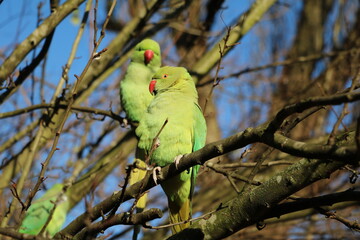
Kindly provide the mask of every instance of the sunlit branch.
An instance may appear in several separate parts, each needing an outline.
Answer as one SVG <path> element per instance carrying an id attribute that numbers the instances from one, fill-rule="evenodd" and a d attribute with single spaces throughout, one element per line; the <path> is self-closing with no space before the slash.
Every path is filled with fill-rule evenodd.
<path id="1" fill-rule="evenodd" d="M 331 100 L 329 97 L 315 98 L 300 102 L 298 106 L 294 105 L 290 105 L 279 111 L 273 122 L 253 128 L 249 128 L 242 132 L 216 142 L 208 144 L 198 151 L 185 155 L 179 163 L 178 168 L 173 164 L 167 166 L 161 169 L 161 174 L 164 180 L 168 179 L 173 176 L 197 164 L 203 164 L 208 160 L 213 158 L 256 142 L 262 142 L 281 151 L 300 157 L 323 159 L 326 161 L 329 159 L 341 161 L 342 164 L 350 163 L 356 160 L 357 150 L 355 146 L 332 146 L 307 143 L 293 140 L 271 130 L 276 126 L 279 127 L 285 118 L 290 115 L 305 110 L 314 106 L 318 106 L 324 104 L 340 104 L 347 101 L 349 102 L 358 100 L 360 97 L 360 93 L 353 93 L 334 96 Z M 145 177 L 141 182 L 137 182 L 126 189 L 125 194 L 122 198 L 126 201 L 137 196 L 141 187 L 144 185 L 143 192 L 155 186 L 151 175 Z M 92 220 L 98 219 L 100 211 L 107 212 L 111 210 L 113 205 L 118 203 L 120 199 L 120 193 L 118 193 L 100 203 L 93 208 Z M 73 235 L 84 227 L 83 223 L 84 215 L 80 215 L 74 222 L 70 224 L 61 232 Z"/>
<path id="2" fill-rule="evenodd" d="M 282 66 L 287 66 L 295 64 L 310 62 L 320 60 L 318 59 L 328 58 L 340 55 L 344 55 L 349 54 L 353 52 L 359 52 L 360 48 L 352 48 L 346 50 L 332 51 L 318 54 L 314 54 L 306 56 L 302 56 L 292 59 L 288 59 L 283 61 L 275 62 L 268 64 L 263 65 L 254 67 L 249 67 L 241 70 L 237 72 L 233 73 L 227 75 L 219 76 L 219 78 L 224 79 L 233 78 L 237 78 L 244 74 L 250 73 L 277 67 Z M 202 86 L 210 84 L 213 82 L 213 78 L 209 80 L 198 84 L 198 86 Z"/>
<path id="3" fill-rule="evenodd" d="M 65 104 L 56 104 L 44 103 L 42 104 L 38 104 L 30 106 L 26 108 L 20 109 L 13 111 L 4 113 L 0 113 L 0 119 L 7 118 L 34 111 L 40 109 L 57 109 L 55 108 L 61 109 L 65 109 L 69 106 Z M 123 123 L 124 119 L 111 111 L 101 110 L 103 109 L 98 109 L 90 107 L 76 106 L 71 106 L 71 110 L 99 115 L 101 115 L 112 118 L 120 123 Z"/>
<path id="4" fill-rule="evenodd" d="M 348 102 L 352 102 L 360 100 L 360 92 L 356 92 L 354 93 L 346 93 L 334 95 L 323 97 L 316 97 L 301 101 L 302 102 L 292 104 L 285 107 L 279 111 L 269 125 L 267 131 L 273 132 L 280 128 L 280 126 L 287 117 L 295 113 L 299 113 L 304 111 L 307 109 L 314 107 L 326 105 L 337 105 Z"/>
<path id="5" fill-rule="evenodd" d="M 56 14 L 51 14 L 48 18 L 44 20 L 42 24 L 35 30 L 20 44 L 16 48 L 12 53 L 3 63 L 0 67 L 0 83 L 4 82 L 21 62 L 29 52 L 54 30 L 61 21 L 76 8 L 86 0 L 75 0 L 73 1 L 67 1 L 57 9 Z"/>
<path id="6" fill-rule="evenodd" d="M 74 86 L 71 91 L 71 96 L 68 102 L 67 107 L 65 110 L 64 116 L 60 123 L 55 135 L 50 151 L 45 160 L 42 164 L 42 167 L 40 172 L 36 183 L 34 187 L 34 191 L 30 193 L 26 201 L 26 205 L 30 205 L 31 202 L 34 197 L 37 190 L 42 182 L 44 178 L 45 173 L 52 157 L 57 149 L 57 145 L 60 138 L 60 135 L 64 127 L 65 123 L 68 118 L 70 114 L 71 108 L 76 98 L 78 87 L 88 70 L 91 64 L 93 63 L 95 54 L 97 53 L 97 48 L 100 44 L 104 36 L 103 37 L 103 33 L 97 41 L 97 46 L 95 46 L 89 59 L 80 76 L 75 75 L 76 79 Z M 107 16 L 111 15 L 117 1 L 114 0 L 112 5 Z M 107 20 L 103 25 L 103 29 L 105 29 L 108 22 Z"/>
<path id="7" fill-rule="evenodd" d="M 228 40 L 228 45 L 230 46 L 237 43 L 248 31 L 254 27 L 254 26 L 269 9 L 272 6 L 278 1 L 275 0 L 270 0 L 266 1 L 255 1 L 250 9 L 239 17 L 237 25 L 232 29 L 230 36 Z M 197 75 L 201 77 L 207 74 L 217 64 L 219 60 L 218 47 L 223 38 L 222 37 L 218 44 L 217 42 L 209 51 L 207 51 L 200 60 L 196 62 L 196 63 L 191 70 Z M 233 48 L 226 48 L 223 54 L 225 55 Z M 201 79 L 194 78 L 196 83 Z M 227 33 L 223 34 L 226 35 Z"/>
<path id="8" fill-rule="evenodd" d="M 213 165 L 217 165 L 222 168 L 230 168 L 234 169 L 239 168 L 251 168 L 255 166 L 256 164 L 256 162 L 241 162 L 237 163 L 231 163 L 219 164 L 215 164 Z M 279 160 L 275 161 L 266 162 L 261 164 L 261 167 L 268 167 L 280 165 L 290 165 L 294 163 L 293 161 Z"/>
<path id="9" fill-rule="evenodd" d="M 277 217 L 286 214 L 307 209 L 327 206 L 330 206 L 337 203 L 351 201 L 357 201 L 360 197 L 360 191 L 355 191 L 350 189 L 342 192 L 333 193 L 321 196 L 310 198 L 300 198 L 294 201 L 282 203 L 276 206 L 274 206 L 272 210 L 265 217 L 268 218 Z"/>
<path id="10" fill-rule="evenodd" d="M 1 94 L 0 97 L 0 105 L 9 97 L 15 92 L 24 81 L 34 70 L 45 57 L 50 47 L 55 30 L 55 28 L 46 38 L 42 48 L 37 56 L 33 58 L 32 62 L 19 72 L 19 75 L 13 84 L 7 88 L 7 91 Z M 1 76 L 1 71 L 0 74 Z M 0 81 L 1 83 L 1 78 Z"/>
<path id="11" fill-rule="evenodd" d="M 87 2 L 84 14 L 80 25 L 78 31 L 71 49 L 71 51 L 67 61 L 64 67 L 63 68 L 62 74 L 59 82 L 54 93 L 52 98 L 51 103 L 54 103 L 56 99 L 60 94 L 64 86 L 65 85 L 63 84 L 68 82 L 68 73 L 71 67 L 80 42 L 82 36 L 86 25 L 89 14 L 90 9 L 92 4 L 92 0 L 91 0 Z"/>

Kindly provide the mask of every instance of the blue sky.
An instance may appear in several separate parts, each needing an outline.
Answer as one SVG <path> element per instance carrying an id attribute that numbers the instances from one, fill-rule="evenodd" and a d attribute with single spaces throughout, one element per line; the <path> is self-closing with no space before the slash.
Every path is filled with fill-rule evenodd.
<path id="1" fill-rule="evenodd" d="M 37 8 L 39 1 L 32 1 L 30 5 L 28 1 L 4 1 L 0 6 L 0 48 L 5 51 L 4 54 L 9 55 L 16 45 L 21 42 L 36 28 L 37 22 Z M 73 15 L 69 15 L 57 28 L 48 54 L 46 73 L 46 80 L 55 85 L 59 80 L 62 72 L 62 68 L 66 62 L 79 26 L 72 22 Z M 70 82 L 75 80 L 73 74 L 80 74 L 84 67 L 91 51 L 93 34 L 89 27 L 87 27 L 82 38 L 76 55 L 77 57 L 74 62 L 70 72 Z M 11 98 L 17 101 L 17 108 L 25 107 L 31 105 L 27 91 L 31 84 L 24 83 L 21 90 L 26 94 L 15 94 Z M 74 210 L 70 212 L 67 219 L 67 223 L 71 222 L 75 217 L 84 211 L 83 201 Z M 70 151 L 65 158 L 59 158 L 55 155 L 53 160 L 59 166 L 66 163 L 66 159 L 70 159 L 74 157 Z M 1 112 L 14 110 L 15 105 L 6 103 L 0 107 Z M 45 18 L 49 15 L 48 4 L 46 0 L 41 12 L 41 17 Z M 99 49 L 105 46 L 111 41 L 113 34 L 108 32 Z M 230 10 L 224 10 L 223 19 L 228 25 L 233 18 L 232 14 L 225 14 Z M 18 68 L 24 67 L 26 63 L 31 62 L 32 54 L 31 52 Z M 47 88 L 45 99 L 48 102 L 52 96 L 53 89 Z M 59 140 L 59 149 L 67 149 L 66 142 Z M 112 182 L 118 181 L 115 176 L 111 176 L 105 181 Z M 152 194 L 163 194 L 158 186 L 156 190 L 152 190 Z M 105 17 L 102 11 L 98 11 L 100 21 Z M 222 28 L 224 23 L 220 20 L 215 28 Z M 85 3 L 79 8 L 80 18 L 84 9 Z M 127 210 L 130 205 L 125 203 L 120 210 Z M 5 131 L 7 124 L 1 126 L 0 132 Z M 45 159 L 47 152 L 45 151 L 39 158 Z M 154 38 L 160 40 L 162 36 L 159 34 Z M 114 188 L 104 189 L 110 193 Z M 35 74 L 40 75 L 39 70 L 36 70 Z M 40 44 L 37 49 L 41 49 L 42 44 Z M 110 79 L 106 82 L 114 81 L 114 79 Z M 230 1 L 231 5 L 236 1 Z M 35 103 L 39 103 L 38 97 Z M 61 136 L 63 140 L 67 136 Z M 160 221 L 153 221 L 156 224 Z M 243 9 L 247 6 L 242 5 Z M 102 199 L 96 199 L 97 202 Z M 100 128 L 102 123 L 99 122 Z M 36 94 L 40 93 L 36 90 Z M 93 17 L 90 17 L 91 22 Z"/>
<path id="2" fill-rule="evenodd" d="M 35 29 L 37 24 L 37 7 L 40 1 L 36 0 L 32 0 L 30 5 L 28 1 L 8 1 L 3 2 L 0 6 L 0 48 L 7 55 Z M 75 15 L 69 15 L 57 28 L 49 51 L 46 72 L 46 80 L 55 85 L 56 85 L 60 78 L 63 66 L 65 65 L 78 29 L 78 25 L 73 23 L 72 19 Z M 82 38 L 72 67 L 69 75 L 71 83 L 75 81 L 73 74 L 80 74 L 87 61 L 92 48 L 92 40 L 93 34 L 89 27 L 87 27 Z M 238 14 L 245 11 L 249 7 L 253 1 L 244 1 L 232 0 L 226 2 L 221 16 L 217 15 L 217 20 L 213 30 L 215 32 L 223 28 L 225 24 L 229 26 Z M 236 121 L 230 124 L 230 129 L 228 122 L 233 112 L 237 112 L 237 118 L 242 119 L 244 114 L 247 114 L 248 109 L 243 112 L 234 111 L 233 106 L 227 107 L 229 99 L 222 96 L 221 92 L 216 92 L 219 98 L 218 105 L 223 111 L 219 116 L 219 121 L 225 136 L 227 136 L 237 129 L 238 122 Z M 256 48 L 245 47 L 259 41 L 260 40 L 250 35 L 241 40 L 241 44 L 234 49 L 226 59 L 236 59 L 236 63 L 246 62 L 250 54 L 257 53 Z M 220 87 L 227 89 L 232 94 L 237 95 L 238 91 L 242 91 L 246 93 L 251 90 L 250 84 L 240 84 L 239 79 L 227 79 Z M 30 84 L 26 82 L 21 89 L 25 94 L 17 94 L 11 97 L 17 99 L 18 107 L 25 107 L 30 105 L 28 91 Z M 84 210 L 83 203 L 82 203 L 70 213 L 68 218 L 67 223 Z M 67 159 L 75 158 L 70 151 L 63 159 L 53 156 L 58 165 L 66 163 Z M 41 17 L 46 18 L 49 14 L 49 10 L 48 1 L 42 1 L 46 3 L 42 6 Z M 112 33 L 108 32 L 99 49 L 106 46 L 114 36 Z M 15 105 L 5 103 L 0 109 L 1 112 L 13 110 Z M 59 144 L 59 149 L 65 149 L 69 148 L 64 140 L 67 136 L 61 136 L 62 140 Z M 53 88 L 47 88 L 45 100 L 49 101 L 53 93 Z M 31 52 L 19 67 L 23 67 L 27 63 L 31 62 L 32 54 Z M 164 32 L 161 32 L 154 37 L 157 41 L 162 41 Z M 98 11 L 99 23 L 105 17 L 103 11 Z M 225 67 L 221 74 L 233 72 L 233 70 Z M 106 181 L 114 182 L 118 179 L 111 175 Z M 79 11 L 81 17 L 86 4 L 82 4 Z M 159 187 L 156 190 L 152 190 L 152 194 L 160 194 Z M 106 79 L 107 84 L 115 80 L 115 78 Z M 126 210 L 130 205 L 124 205 L 121 209 Z M 40 157 L 45 158 L 47 153 L 46 150 Z M 0 128 L 0 132 L 4 131 L 5 125 Z M 105 190 L 110 192 L 115 189 L 111 188 Z M 36 50 L 41 49 L 41 43 Z M 38 69 L 35 74 L 40 74 Z M 106 1 L 98 1 L 102 4 Z M 246 101 L 243 107 L 246 109 Z M 261 61 L 267 60 L 264 57 Z M 245 98 L 249 97 L 245 93 Z M 36 99 L 37 104 L 40 99 Z M 103 123 L 99 123 L 100 128 Z M 93 19 L 91 15 L 90 22 Z"/>
<path id="3" fill-rule="evenodd" d="M 260 75 L 254 74 L 245 75 L 238 79 L 234 78 L 223 81 L 214 94 L 217 100 L 216 104 L 220 110 L 218 119 L 224 137 L 240 130 L 239 125 L 249 127 L 250 104 L 257 105 L 263 111 L 267 109 L 263 102 L 252 99 L 251 96 L 257 95 L 266 97 L 267 89 L 273 87 L 270 82 L 254 87 L 252 80 Z M 40 0 L 24 1 L 18 1 L 4 0 L 0 6 L 0 49 L 6 56 L 36 28 L 37 7 Z M 244 37 L 239 44 L 224 60 L 224 66 L 219 75 L 225 75 L 249 67 L 257 66 L 271 62 L 270 53 L 265 51 L 269 40 L 266 35 L 261 35 L 255 27 L 251 32 Z M 79 26 L 72 22 L 73 15 L 69 15 L 57 28 L 49 52 L 46 71 L 46 79 L 55 86 L 59 80 L 63 67 L 67 60 Z M 245 0 L 231 0 L 226 2 L 222 15 L 217 17 L 214 32 L 223 28 L 224 24 L 230 25 L 236 16 L 247 9 L 255 1 Z M 74 82 L 73 74 L 80 74 L 86 63 L 92 48 L 92 40 L 93 34 L 89 27 L 87 27 L 82 39 L 73 65 L 70 72 L 70 82 Z M 302 7 L 297 0 L 291 8 L 283 8 L 288 21 L 284 23 L 290 37 L 281 44 L 290 45 L 296 29 L 288 27 L 295 25 L 297 12 Z M 12 99 L 19 99 L 17 107 L 25 107 L 30 104 L 27 89 L 31 86 L 27 82 L 22 89 L 23 93 L 14 95 Z M 67 221 L 68 223 L 76 216 L 83 211 L 83 204 L 71 212 Z M 172 44 L 170 39 L 164 39 L 164 31 L 157 34 L 154 38 L 160 42 L 165 41 L 168 45 Z M 108 32 L 99 49 L 105 47 L 115 35 Z M 14 105 L 6 103 L 0 107 L 0 112 L 14 110 Z M 46 2 L 42 9 L 42 18 L 49 16 L 48 1 L 42 1 Z M 265 17 L 257 26 L 272 31 Z M 45 99 L 47 101 L 52 97 L 53 88 L 47 88 Z M 109 84 L 117 80 L 116 76 L 112 76 L 103 84 Z M 30 53 L 20 67 L 31 61 L 32 53 Z M 99 23 L 105 17 L 103 11 L 98 11 Z M 106 180 L 113 183 L 117 180 L 115 176 L 111 176 Z M 68 148 L 65 141 L 60 141 L 60 148 Z M 0 126 L 0 133 L 4 132 L 8 125 Z M 265 76 L 271 74 L 271 69 L 261 73 Z M 79 8 L 81 18 L 85 4 Z M 160 194 L 159 187 L 151 194 Z M 264 121 L 267 115 L 263 114 L 260 122 Z M 75 158 L 70 151 L 68 158 Z M 242 99 L 236 99 L 240 91 Z M 87 105 L 94 99 L 90 98 L 86 103 Z M 3 60 L 4 56 L 0 56 L 0 64 Z M 103 123 L 96 124 L 100 129 Z M 242 66 L 235 70 L 233 66 Z M 118 103 L 118 99 L 114 100 L 108 100 Z M 104 189 L 109 192 L 115 189 Z M 128 205 L 124 205 L 123 209 L 127 209 Z M 236 104 L 241 100 L 242 105 Z M 319 73 L 322 68 L 319 64 Z M 39 75 L 39 69 L 35 73 Z M 104 0 L 99 3 L 104 4 Z M 38 50 L 42 47 L 38 45 Z M 46 157 L 44 152 L 42 157 Z M 252 62 L 247 61 L 251 58 Z"/>

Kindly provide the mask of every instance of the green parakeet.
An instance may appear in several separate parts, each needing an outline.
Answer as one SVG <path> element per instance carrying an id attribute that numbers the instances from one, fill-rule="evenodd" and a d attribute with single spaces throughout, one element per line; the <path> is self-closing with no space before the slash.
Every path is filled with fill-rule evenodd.
<path id="1" fill-rule="evenodd" d="M 50 221 L 45 230 L 46 234 L 52 237 L 59 231 L 60 231 L 66 219 L 67 212 L 69 211 L 70 205 L 66 195 L 62 193 L 63 184 L 56 184 L 51 188 L 42 196 L 38 199 L 33 202 L 27 211 L 25 217 L 22 222 L 19 232 L 28 234 L 32 235 L 36 235 L 40 232 L 42 228 L 46 223 L 55 204 L 56 204 L 56 208 L 54 212 Z M 58 199 L 60 195 L 62 195 L 59 200 Z"/>
<path id="2" fill-rule="evenodd" d="M 148 86 L 151 80 L 152 75 L 160 68 L 161 62 L 161 55 L 159 43 L 150 39 L 145 39 L 137 44 L 134 49 L 129 66 L 128 67 L 124 78 L 120 83 L 120 96 L 123 108 L 126 113 L 128 119 L 133 122 L 139 122 L 145 113 L 147 108 L 153 97 L 148 90 Z M 135 163 L 136 167 L 131 171 L 129 184 L 133 184 L 143 179 L 146 174 L 146 168 L 144 152 L 137 149 L 135 156 Z M 145 193 L 138 201 L 136 205 L 137 212 L 141 212 L 145 208 L 147 195 Z M 135 239 L 140 230 L 139 226 L 135 228 L 133 239 Z"/>
<path id="3" fill-rule="evenodd" d="M 120 95 L 122 106 L 129 120 L 133 122 L 138 122 L 140 121 L 153 97 L 148 90 L 148 86 L 151 80 L 152 75 L 160 68 L 161 62 L 160 47 L 158 43 L 150 39 L 145 39 L 137 44 L 131 57 L 131 61 L 127 69 L 124 79 L 121 80 L 120 85 Z"/>
<path id="4" fill-rule="evenodd" d="M 149 90 L 155 95 L 137 129 L 136 132 L 139 138 L 138 148 L 144 149 L 146 154 L 150 154 L 153 140 L 163 126 L 163 128 L 158 138 L 159 142 L 159 146 L 153 151 L 150 157 L 150 161 L 160 167 L 163 167 L 170 164 L 175 160 L 179 160 L 179 156 L 198 150 L 204 146 L 206 137 L 206 123 L 201 110 L 198 104 L 198 95 L 193 81 L 190 75 L 185 68 L 179 67 L 171 67 L 167 66 L 161 68 L 155 73 L 149 86 Z M 191 201 L 197 173 L 199 169 L 199 164 L 160 184 L 168 198 L 170 220 L 171 224 L 191 219 Z M 185 224 L 172 226 L 173 233 L 178 232 L 189 226 L 189 222 Z M 164 126 L 164 122 L 168 120 L 167 124 Z"/>

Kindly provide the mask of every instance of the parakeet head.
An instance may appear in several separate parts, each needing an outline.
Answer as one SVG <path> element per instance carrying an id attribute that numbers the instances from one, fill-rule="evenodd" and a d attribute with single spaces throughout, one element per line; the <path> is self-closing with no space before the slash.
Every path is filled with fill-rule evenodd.
<path id="1" fill-rule="evenodd" d="M 160 66 L 160 47 L 158 43 L 157 42 L 150 39 L 145 39 L 139 43 L 135 46 L 134 52 L 132 56 L 131 61 L 134 62 L 141 63 L 147 66 L 147 65 Z"/>
<path id="2" fill-rule="evenodd" d="M 152 80 L 149 85 L 149 90 L 151 94 L 155 95 L 159 92 L 165 91 L 171 88 L 175 89 L 176 88 L 180 89 L 184 86 L 181 85 L 184 84 L 190 83 L 190 85 L 194 85 L 193 81 L 190 75 L 185 68 L 181 67 L 176 67 L 166 66 L 161 68 L 153 75 Z"/>

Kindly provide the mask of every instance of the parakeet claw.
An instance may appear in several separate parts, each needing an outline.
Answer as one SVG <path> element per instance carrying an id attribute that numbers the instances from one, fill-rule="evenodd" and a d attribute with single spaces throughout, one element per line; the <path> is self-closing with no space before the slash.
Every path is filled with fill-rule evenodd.
<path id="1" fill-rule="evenodd" d="M 156 185 L 158 185 L 157 180 L 158 182 L 157 174 L 161 172 L 161 167 L 155 167 L 153 170 L 153 179 Z"/>
<path id="2" fill-rule="evenodd" d="M 174 160 L 175 165 L 176 169 L 178 169 L 178 165 L 180 161 L 184 155 L 179 155 L 175 157 Z"/>

